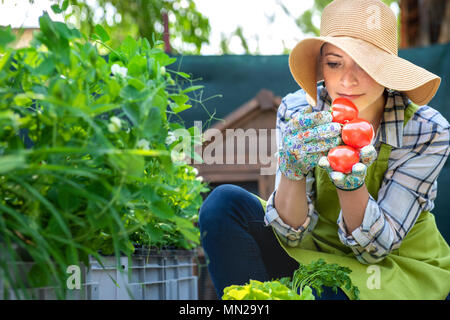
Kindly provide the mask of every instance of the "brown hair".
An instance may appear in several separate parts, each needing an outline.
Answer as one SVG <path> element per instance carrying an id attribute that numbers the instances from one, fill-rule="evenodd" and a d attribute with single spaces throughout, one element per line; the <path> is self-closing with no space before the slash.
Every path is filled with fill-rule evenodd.
<path id="1" fill-rule="evenodd" d="M 321 45 L 320 50 L 320 52 L 318 56 L 317 55 L 316 66 L 316 81 L 323 80 L 322 62 L 323 48 L 326 44 L 326 42 L 325 42 Z"/>

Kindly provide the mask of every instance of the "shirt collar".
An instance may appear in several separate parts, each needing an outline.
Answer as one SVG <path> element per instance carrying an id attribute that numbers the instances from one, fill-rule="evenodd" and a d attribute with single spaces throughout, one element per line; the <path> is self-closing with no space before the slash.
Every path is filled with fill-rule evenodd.
<path id="1" fill-rule="evenodd" d="M 406 108 L 411 102 L 409 98 L 405 94 L 398 91 L 390 90 L 385 90 L 386 98 L 386 102 L 384 112 L 381 120 L 380 125 L 375 137 L 374 144 L 381 142 L 391 145 L 393 147 L 398 148 L 402 147 L 403 133 L 404 113 Z M 318 93 L 317 106 L 312 108 L 316 111 L 330 110 L 332 100 L 323 84 L 318 86 Z"/>

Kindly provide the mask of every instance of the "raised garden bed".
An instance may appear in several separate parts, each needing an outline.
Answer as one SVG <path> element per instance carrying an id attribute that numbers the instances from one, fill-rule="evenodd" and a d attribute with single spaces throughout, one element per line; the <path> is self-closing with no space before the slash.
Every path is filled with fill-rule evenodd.
<path id="1" fill-rule="evenodd" d="M 73 300 L 192 300 L 198 299 L 197 283 L 198 279 L 194 272 L 196 251 L 192 250 L 146 250 L 138 249 L 131 257 L 131 261 L 125 256 L 120 258 L 120 264 L 118 265 L 115 256 L 101 256 L 102 265 L 94 258 L 90 256 L 90 267 L 81 266 L 81 288 L 67 291 L 66 299 Z M 26 287 L 26 291 L 32 298 L 42 300 L 53 300 L 58 298 L 53 287 L 46 287 L 30 288 L 26 280 L 26 274 L 30 271 L 34 264 L 33 262 L 20 262 L 15 266 L 20 270 L 19 274 Z M 6 288 L 0 275 L 0 299 L 6 299 L 13 300 L 26 298 L 23 291 L 19 291 L 18 297 L 12 288 Z"/>

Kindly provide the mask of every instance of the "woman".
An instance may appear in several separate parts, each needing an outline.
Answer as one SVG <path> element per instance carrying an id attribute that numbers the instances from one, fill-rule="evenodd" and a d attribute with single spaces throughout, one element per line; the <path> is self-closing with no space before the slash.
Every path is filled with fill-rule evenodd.
<path id="1" fill-rule="evenodd" d="M 219 298 L 223 293 L 223 288 L 232 284 L 244 284 L 250 279 L 265 281 L 292 275 L 299 262 L 306 264 L 321 258 L 330 263 L 336 263 L 350 268 L 352 281 L 359 287 L 361 299 L 445 299 L 450 291 L 450 248 L 438 231 L 431 213 L 437 190 L 437 178 L 449 154 L 450 126 L 440 113 L 427 105 L 439 88 L 439 77 L 397 56 L 396 17 L 389 7 L 377 0 L 335 0 L 323 10 L 321 24 L 321 36 L 300 41 L 289 55 L 289 64 L 292 75 L 302 89 L 285 97 L 278 110 L 277 123 L 279 163 L 275 189 L 267 202 L 236 186 L 224 185 L 215 189 L 202 205 L 199 220 L 203 246 L 209 260 L 209 270 Z M 328 151 L 341 143 L 341 125 L 331 122 L 330 105 L 338 97 L 350 98 L 359 109 L 359 117 L 372 123 L 375 134 L 372 144 L 360 150 L 360 162 L 354 165 L 351 173 L 343 174 L 332 170 L 326 158 Z M 342 287 L 337 296 L 325 298 L 346 299 L 350 292 Z"/>

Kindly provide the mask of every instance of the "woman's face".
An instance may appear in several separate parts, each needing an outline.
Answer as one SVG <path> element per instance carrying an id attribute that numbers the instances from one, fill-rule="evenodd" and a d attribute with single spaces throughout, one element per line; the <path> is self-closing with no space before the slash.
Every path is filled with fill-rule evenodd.
<path id="1" fill-rule="evenodd" d="M 327 43 L 323 46 L 321 64 L 323 76 L 328 93 L 333 100 L 339 97 L 346 97 L 353 101 L 361 112 L 369 106 L 374 106 L 377 108 L 384 108 L 384 98 L 383 93 L 385 88 L 376 82 L 362 69 L 343 51 L 331 44 Z"/>

